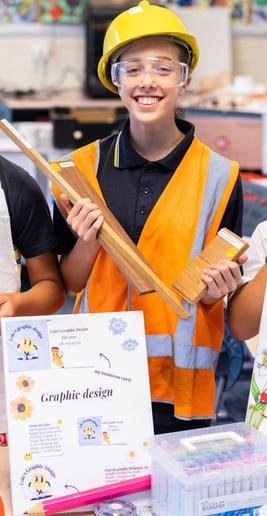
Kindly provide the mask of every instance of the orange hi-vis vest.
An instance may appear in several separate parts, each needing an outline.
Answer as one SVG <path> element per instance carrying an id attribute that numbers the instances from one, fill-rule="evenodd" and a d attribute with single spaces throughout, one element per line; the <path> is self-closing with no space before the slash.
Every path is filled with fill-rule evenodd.
<path id="1" fill-rule="evenodd" d="M 139 296 L 129 286 L 126 280 L 106 252 L 101 248 L 85 288 L 77 297 L 74 311 L 105 312 L 114 312 L 130 310 L 143 310 L 144 315 L 151 394 L 152 400 L 173 403 L 175 416 L 182 419 L 211 418 L 214 414 L 215 386 L 215 376 L 214 371 L 223 339 L 224 331 L 223 300 L 211 306 L 206 306 L 200 302 L 194 306 L 182 301 L 192 316 L 185 321 L 181 319 L 167 303 L 156 293 Z M 143 229 L 137 246 L 163 282 L 169 287 L 182 269 L 210 242 L 217 232 L 238 176 L 238 163 L 226 159 L 209 149 L 195 137 L 191 145 L 150 214 Z M 97 180 L 100 146 L 97 141 L 73 151 L 71 158 L 94 187 L 99 195 L 103 197 Z M 59 193 L 54 187 L 54 193 L 59 201 Z"/>

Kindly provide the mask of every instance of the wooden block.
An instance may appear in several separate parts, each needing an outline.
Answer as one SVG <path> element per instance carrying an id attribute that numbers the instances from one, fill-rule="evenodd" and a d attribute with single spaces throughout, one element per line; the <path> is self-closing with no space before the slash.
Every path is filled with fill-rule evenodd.
<path id="1" fill-rule="evenodd" d="M 185 300 L 192 304 L 197 303 L 205 294 L 207 290 L 207 285 L 201 280 L 201 271 L 210 267 L 210 265 L 224 259 L 235 261 L 242 255 L 249 246 L 246 240 L 243 239 L 226 228 L 222 228 L 218 233 L 214 239 L 207 245 L 199 255 L 195 257 L 181 273 L 177 277 L 172 284 L 172 288 L 178 292 Z"/>

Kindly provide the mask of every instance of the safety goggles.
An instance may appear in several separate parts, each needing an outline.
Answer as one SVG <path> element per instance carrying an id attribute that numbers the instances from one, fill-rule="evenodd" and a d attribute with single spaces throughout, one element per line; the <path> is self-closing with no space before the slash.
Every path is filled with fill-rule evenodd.
<path id="1" fill-rule="evenodd" d="M 127 61 L 123 61 L 112 64 L 111 69 L 111 77 L 112 81 L 115 86 L 121 86 L 125 83 L 135 82 L 136 81 L 140 82 L 149 73 L 153 81 L 157 83 L 164 81 L 164 84 L 174 87 L 183 86 L 186 82 L 188 78 L 188 66 L 186 63 L 178 62 L 165 58 L 160 58 L 149 57 L 142 59 L 131 59 Z"/>

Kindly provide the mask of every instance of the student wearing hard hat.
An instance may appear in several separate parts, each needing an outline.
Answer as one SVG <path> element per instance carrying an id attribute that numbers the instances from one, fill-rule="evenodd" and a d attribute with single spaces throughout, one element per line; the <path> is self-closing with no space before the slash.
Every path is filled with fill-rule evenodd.
<path id="1" fill-rule="evenodd" d="M 210 150 L 196 138 L 193 124 L 175 117 L 175 111 L 180 95 L 184 94 L 190 82 L 190 74 L 198 63 L 199 51 L 195 37 L 187 32 L 179 18 L 171 11 L 143 0 L 138 5 L 123 12 L 112 21 L 105 35 L 103 53 L 98 66 L 98 77 L 106 88 L 118 94 L 130 115 L 119 133 L 77 149 L 72 153 L 71 158 L 89 180 L 164 283 L 170 286 L 179 273 L 203 248 L 216 234 L 219 228 L 224 226 L 241 235 L 242 217 L 242 191 L 237 162 L 228 161 Z M 78 293 L 75 311 L 106 312 L 133 310 L 143 310 L 144 314 L 154 425 L 156 434 L 208 425 L 214 416 L 215 382 L 214 372 L 224 333 L 223 297 L 234 290 L 241 281 L 240 266 L 230 261 L 224 260 L 203 271 L 202 278 L 208 286 L 207 295 L 196 305 L 187 306 L 191 316 L 187 321 L 179 319 L 176 313 L 157 293 L 137 296 L 95 237 L 103 222 L 103 216 L 97 206 L 88 199 L 83 199 L 72 206 L 65 196 L 55 191 L 59 203 L 67 215 L 67 224 L 56 207 L 54 218 L 57 235 L 61 242 L 61 271 L 67 288 Z"/>

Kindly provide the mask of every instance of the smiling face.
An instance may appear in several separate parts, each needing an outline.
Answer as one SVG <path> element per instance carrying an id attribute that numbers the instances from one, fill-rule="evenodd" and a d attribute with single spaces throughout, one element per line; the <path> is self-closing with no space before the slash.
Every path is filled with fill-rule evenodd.
<path id="1" fill-rule="evenodd" d="M 129 77 L 125 72 L 118 88 L 118 91 L 122 100 L 130 115 L 131 124 L 144 124 L 148 126 L 152 124 L 163 123 L 169 123 L 174 121 L 174 114 L 177 103 L 178 96 L 184 93 L 191 79 L 188 79 L 184 85 L 178 87 L 179 76 L 177 80 L 177 71 L 165 74 L 164 69 L 160 68 L 158 74 L 153 58 L 158 58 L 161 67 L 161 62 L 180 67 L 176 63 L 180 61 L 185 62 L 184 56 L 180 55 L 179 47 L 175 43 L 163 38 L 146 38 L 134 43 L 120 55 L 120 62 L 128 62 L 137 61 L 142 63 L 142 73 L 136 75 L 131 73 Z"/>

